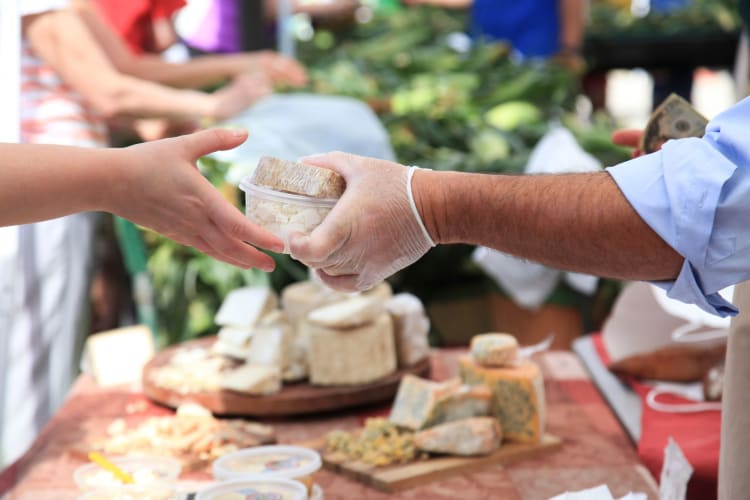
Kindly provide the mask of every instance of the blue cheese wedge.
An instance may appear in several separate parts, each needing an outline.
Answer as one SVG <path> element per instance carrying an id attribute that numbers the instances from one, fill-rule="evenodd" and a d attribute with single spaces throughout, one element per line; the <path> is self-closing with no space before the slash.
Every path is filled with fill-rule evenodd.
<path id="1" fill-rule="evenodd" d="M 402 379 L 388 420 L 394 424 L 407 429 L 416 430 L 424 428 L 429 421 L 434 418 L 436 406 L 440 400 L 456 391 L 461 386 L 460 379 L 454 379 L 444 382 L 435 382 L 407 374 Z"/>
<path id="2" fill-rule="evenodd" d="M 498 421 L 491 417 L 476 417 L 447 423 L 419 432 L 415 434 L 415 443 L 418 449 L 428 452 L 465 456 L 487 455 L 497 450 L 500 446 L 502 439 L 502 430 Z"/>
<path id="3" fill-rule="evenodd" d="M 463 385 L 450 393 L 440 398 L 436 401 L 435 406 L 425 422 L 423 427 L 427 428 L 446 423 L 473 417 L 490 416 L 492 407 L 492 391 L 485 385 L 469 386 Z"/>

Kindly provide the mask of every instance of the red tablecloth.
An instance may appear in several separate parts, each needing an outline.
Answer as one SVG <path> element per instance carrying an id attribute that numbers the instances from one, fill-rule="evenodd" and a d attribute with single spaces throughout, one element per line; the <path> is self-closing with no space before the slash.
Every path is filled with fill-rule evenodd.
<path id="1" fill-rule="evenodd" d="M 688 500 L 710 500 L 717 497 L 717 486 L 720 436 L 721 414 L 717 411 L 707 411 L 696 413 L 667 413 L 656 411 L 644 403 L 650 387 L 633 379 L 625 379 L 629 386 L 640 395 L 642 406 L 641 435 L 638 444 L 638 453 L 641 460 L 657 479 L 660 475 L 663 462 L 664 449 L 670 436 L 676 441 L 695 470 L 688 486 Z M 608 365 L 610 360 L 601 336 L 597 335 L 592 339 L 603 364 Z M 667 395 L 658 397 L 660 402 L 669 403 L 686 403 L 691 402 L 678 396 Z"/>

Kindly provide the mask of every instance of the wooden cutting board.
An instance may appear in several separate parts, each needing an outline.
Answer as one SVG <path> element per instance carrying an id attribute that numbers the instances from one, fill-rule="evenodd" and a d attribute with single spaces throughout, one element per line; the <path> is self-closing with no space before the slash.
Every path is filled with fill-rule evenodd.
<path id="1" fill-rule="evenodd" d="M 508 464 L 554 452 L 562 447 L 564 441 L 556 436 L 546 433 L 539 444 L 504 443 L 494 454 L 478 457 L 440 456 L 410 463 L 383 467 L 376 467 L 365 463 L 348 461 L 339 453 L 321 453 L 324 467 L 386 493 L 392 493 L 442 479 L 448 476 L 473 471 L 482 466 L 496 464 Z M 324 439 L 303 445 L 320 450 L 324 450 Z"/>
<path id="2" fill-rule="evenodd" d="M 225 416 L 275 417 L 327 412 L 393 400 L 403 375 L 410 374 L 425 377 L 429 375 L 429 358 L 412 366 L 401 369 L 372 383 L 350 386 L 314 386 L 306 382 L 301 383 L 285 384 L 279 393 L 266 396 L 255 396 L 227 390 L 183 394 L 158 386 L 152 382 L 151 374 L 153 370 L 167 364 L 177 349 L 188 347 L 209 347 L 216 341 L 216 337 L 206 337 L 167 348 L 160 352 L 144 367 L 142 381 L 144 394 L 150 399 L 160 404 L 174 408 L 186 402 L 196 402 L 210 410 L 214 415 Z"/>

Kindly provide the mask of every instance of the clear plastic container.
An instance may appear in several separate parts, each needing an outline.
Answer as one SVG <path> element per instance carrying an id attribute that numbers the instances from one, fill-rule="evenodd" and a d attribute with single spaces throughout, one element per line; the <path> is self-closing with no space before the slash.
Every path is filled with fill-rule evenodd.
<path id="1" fill-rule="evenodd" d="M 312 494 L 313 486 L 313 474 L 320 469 L 322 462 L 319 454 L 315 451 L 304 447 L 271 445 L 244 449 L 223 456 L 215 461 L 213 465 L 213 474 L 215 479 L 220 480 L 268 478 L 279 478 L 300 481 Z"/>
<path id="2" fill-rule="evenodd" d="M 239 187 L 245 192 L 247 218 L 270 232 L 281 239 L 285 244 L 284 253 L 289 253 L 289 236 L 293 233 L 309 234 L 320 224 L 336 203 L 338 199 L 322 199 L 277 191 L 267 187 L 262 187 L 251 183 L 249 178 L 244 178 Z"/>
<path id="3" fill-rule="evenodd" d="M 122 485 L 100 488 L 88 491 L 78 497 L 78 500 L 178 500 L 180 497 L 172 485 L 160 483 L 142 485 Z"/>
<path id="4" fill-rule="evenodd" d="M 305 486 L 294 480 L 269 478 L 267 479 L 253 479 L 235 480 L 221 483 L 199 492 L 195 500 L 262 500 L 266 499 L 281 500 L 308 500 L 308 494 Z"/>
<path id="5" fill-rule="evenodd" d="M 116 466 L 133 477 L 135 485 L 145 485 L 157 483 L 166 484 L 173 484 L 179 476 L 182 468 L 181 463 L 177 460 L 165 457 L 121 457 L 110 459 Z M 81 490 L 90 490 L 101 488 L 123 486 L 122 482 L 110 472 L 93 463 L 79 466 L 73 473 L 74 480 Z"/>

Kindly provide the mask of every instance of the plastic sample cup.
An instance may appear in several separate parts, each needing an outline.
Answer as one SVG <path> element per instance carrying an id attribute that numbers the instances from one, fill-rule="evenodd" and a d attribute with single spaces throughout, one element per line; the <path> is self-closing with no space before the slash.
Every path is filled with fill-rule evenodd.
<path id="1" fill-rule="evenodd" d="M 267 478 L 269 479 L 256 479 L 236 480 L 220 483 L 197 493 L 196 500 L 263 500 L 267 499 L 280 500 L 307 500 L 308 494 L 305 486 L 296 481 L 284 479 Z"/>
<path id="2" fill-rule="evenodd" d="M 133 478 L 135 485 L 146 485 L 155 483 L 168 484 L 174 483 L 179 476 L 182 468 L 181 463 L 174 459 L 163 457 L 121 457 L 110 459 L 114 464 Z M 110 472 L 93 463 L 80 466 L 76 469 L 73 476 L 76 483 L 81 490 L 90 490 L 103 488 L 123 486 L 122 482 Z"/>
<path id="3" fill-rule="evenodd" d="M 86 492 L 79 496 L 78 500 L 176 500 L 179 498 L 173 485 L 158 483 L 151 483 L 153 484 L 135 485 L 131 484 L 127 485 L 121 485 L 95 489 Z"/>
<path id="4" fill-rule="evenodd" d="M 284 253 L 289 253 L 289 236 L 293 233 L 309 234 L 320 224 L 336 203 L 338 199 L 323 199 L 288 193 L 253 184 L 246 178 L 241 182 L 240 187 L 245 193 L 246 209 L 246 217 L 256 224 L 267 230 L 285 242 Z"/>
<path id="5" fill-rule="evenodd" d="M 306 487 L 308 492 L 312 492 L 313 486 L 313 474 L 320 469 L 322 462 L 319 454 L 315 451 L 304 447 L 272 445 L 245 449 L 224 455 L 213 463 L 213 474 L 215 479 L 220 480 L 277 478 L 299 481 Z"/>

